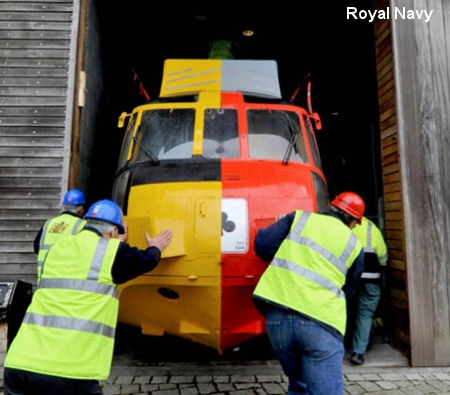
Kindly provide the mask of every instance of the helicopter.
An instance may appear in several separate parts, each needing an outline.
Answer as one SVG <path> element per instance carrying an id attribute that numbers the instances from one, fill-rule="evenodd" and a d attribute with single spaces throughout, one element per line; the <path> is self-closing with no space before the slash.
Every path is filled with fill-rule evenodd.
<path id="1" fill-rule="evenodd" d="M 205 345 L 221 352 L 265 333 L 264 319 L 254 307 L 251 299 L 253 290 L 267 265 L 253 251 L 253 242 L 256 232 L 274 222 L 280 214 L 299 209 L 314 211 L 325 209 L 328 204 L 327 182 L 323 173 L 315 133 L 321 126 L 319 114 L 281 99 L 277 63 L 273 60 L 165 59 L 159 99 L 137 106 L 130 113 L 122 112 L 117 125 L 122 128 L 126 125 L 111 197 L 124 211 L 124 221 L 128 223 L 128 244 L 146 248 L 144 232 L 154 236 L 165 228 L 173 231 L 172 243 L 162 253 L 162 262 L 152 271 L 119 286 L 119 322 L 141 328 L 142 334 L 155 336 L 172 335 Z"/>

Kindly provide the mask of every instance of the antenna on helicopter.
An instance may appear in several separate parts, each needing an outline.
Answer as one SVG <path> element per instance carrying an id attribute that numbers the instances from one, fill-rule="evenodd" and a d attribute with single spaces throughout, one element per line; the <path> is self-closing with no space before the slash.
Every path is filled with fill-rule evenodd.
<path id="1" fill-rule="evenodd" d="M 309 114 L 311 118 L 315 123 L 315 127 L 318 131 L 322 129 L 322 125 L 320 117 L 318 113 L 313 111 L 312 107 L 311 92 L 311 73 L 309 72 L 305 74 L 305 75 L 297 86 L 289 101 L 292 104 L 296 98 L 301 90 L 303 85 L 307 82 L 306 95 L 307 107 Z"/>
<path id="2" fill-rule="evenodd" d="M 312 106 L 311 93 L 311 82 L 309 79 L 307 87 L 307 101 L 308 111 L 310 115 L 310 117 L 314 120 L 315 124 L 315 128 L 318 130 L 322 130 L 322 125 L 320 117 L 318 113 L 317 112 L 313 112 Z"/>
<path id="3" fill-rule="evenodd" d="M 306 73 L 297 86 L 295 90 L 291 96 L 289 100 L 290 103 L 293 103 L 297 97 L 305 82 L 310 80 L 311 73 L 309 72 L 307 73 Z"/>
<path id="4" fill-rule="evenodd" d="M 150 95 L 149 95 L 144 86 L 139 75 L 133 67 L 132 69 L 133 77 L 133 81 L 136 82 L 138 82 L 139 86 L 139 95 L 144 97 L 148 103 L 151 99 Z"/>

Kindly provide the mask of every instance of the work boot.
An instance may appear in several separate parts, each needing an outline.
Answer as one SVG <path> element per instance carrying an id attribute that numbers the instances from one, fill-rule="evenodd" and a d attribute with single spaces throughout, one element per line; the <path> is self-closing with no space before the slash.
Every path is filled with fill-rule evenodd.
<path id="1" fill-rule="evenodd" d="M 350 358 L 350 362 L 355 365 L 363 365 L 365 361 L 364 362 L 364 358 L 362 354 L 352 353 Z"/>

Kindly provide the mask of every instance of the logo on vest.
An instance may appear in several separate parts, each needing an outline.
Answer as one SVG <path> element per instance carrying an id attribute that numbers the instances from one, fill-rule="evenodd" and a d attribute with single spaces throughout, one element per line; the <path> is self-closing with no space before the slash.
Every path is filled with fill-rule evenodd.
<path id="1" fill-rule="evenodd" d="M 69 225 L 62 222 L 60 223 L 56 223 L 51 226 L 49 230 L 49 233 L 64 233 L 66 229 L 67 229 Z"/>

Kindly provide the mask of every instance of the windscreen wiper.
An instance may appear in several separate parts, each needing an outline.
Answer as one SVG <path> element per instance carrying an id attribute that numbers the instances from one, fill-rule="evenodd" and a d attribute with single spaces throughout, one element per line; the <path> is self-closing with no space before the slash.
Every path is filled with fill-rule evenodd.
<path id="1" fill-rule="evenodd" d="M 296 138 L 296 134 L 295 133 L 291 133 L 291 136 L 288 145 L 287 149 L 283 157 L 282 162 L 283 165 L 287 165 L 289 161 L 292 152 L 293 146 L 294 148 Z"/>
<path id="2" fill-rule="evenodd" d="M 283 157 L 282 162 L 283 165 L 287 165 L 289 161 L 292 151 L 292 150 L 295 146 L 297 135 L 297 134 L 294 129 L 291 122 L 291 119 L 286 114 L 288 124 L 288 128 L 290 133 L 290 139 L 285 153 Z"/>
<path id="3" fill-rule="evenodd" d="M 133 136 L 133 140 L 139 147 L 147 156 L 151 161 L 151 164 L 156 166 L 160 164 L 160 162 L 158 158 L 152 153 L 150 149 L 143 145 L 136 137 L 137 136 Z"/>

